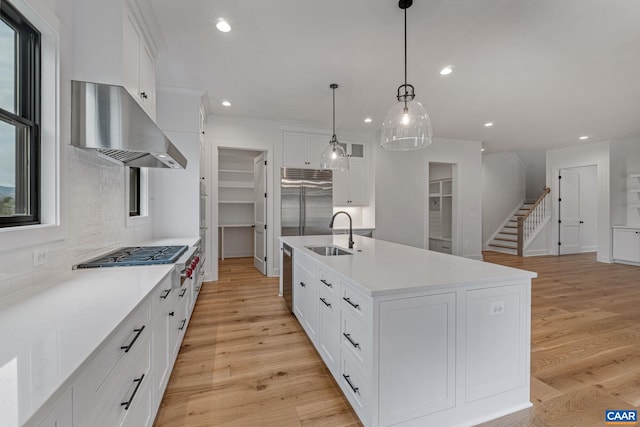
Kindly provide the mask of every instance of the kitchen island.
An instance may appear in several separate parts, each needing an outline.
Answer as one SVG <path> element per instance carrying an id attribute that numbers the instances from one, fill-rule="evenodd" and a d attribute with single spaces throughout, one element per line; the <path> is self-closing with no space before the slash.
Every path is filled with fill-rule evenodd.
<path id="1" fill-rule="evenodd" d="M 348 236 L 335 236 L 287 236 L 279 239 L 293 249 L 293 312 L 365 426 L 453 426 L 474 425 L 530 406 L 529 397 L 531 281 L 534 273 L 354 235 L 355 247 L 348 250 Z M 308 247 L 336 246 L 350 253 L 332 256 L 319 255 Z"/>

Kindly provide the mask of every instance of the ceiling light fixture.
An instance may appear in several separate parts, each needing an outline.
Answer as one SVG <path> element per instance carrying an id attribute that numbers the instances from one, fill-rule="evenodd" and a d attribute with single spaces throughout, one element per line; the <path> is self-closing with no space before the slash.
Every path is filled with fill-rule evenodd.
<path id="1" fill-rule="evenodd" d="M 414 0 L 399 0 L 398 7 L 404 11 L 404 84 L 399 86 L 397 92 L 397 102 L 389 111 L 382 125 L 381 144 L 382 148 L 391 151 L 405 151 L 423 148 L 431 144 L 433 135 L 430 119 L 424 108 L 415 98 L 415 93 L 413 85 L 407 83 L 407 10 L 412 4 Z"/>
<path id="2" fill-rule="evenodd" d="M 225 100 L 226 101 L 222 101 L 222 105 L 225 107 L 230 107 L 231 105 L 231 103 L 229 101 Z"/>
<path id="3" fill-rule="evenodd" d="M 364 119 L 365 124 L 366 123 L 370 123 L 372 122 L 372 118 L 370 117 L 368 117 Z"/>
<path id="4" fill-rule="evenodd" d="M 440 74 L 444 76 L 447 75 L 451 74 L 453 71 L 453 66 L 449 65 L 441 69 Z"/>
<path id="5" fill-rule="evenodd" d="M 495 124 L 492 122 L 488 122 L 483 125 L 486 127 L 491 127 Z"/>
<path id="6" fill-rule="evenodd" d="M 216 28 L 220 31 L 225 33 L 230 31 L 231 29 L 230 25 L 229 24 L 224 18 L 220 18 L 216 24 Z"/>
<path id="7" fill-rule="evenodd" d="M 590 137 L 586 136 L 580 136 L 579 139 L 582 140 L 586 140 Z"/>
<path id="8" fill-rule="evenodd" d="M 342 145 L 337 140 L 335 128 L 335 90 L 339 85 L 334 83 L 329 85 L 333 92 L 333 134 L 327 147 L 323 151 L 321 157 L 321 169 L 325 169 L 345 171 L 349 169 L 348 158 Z"/>

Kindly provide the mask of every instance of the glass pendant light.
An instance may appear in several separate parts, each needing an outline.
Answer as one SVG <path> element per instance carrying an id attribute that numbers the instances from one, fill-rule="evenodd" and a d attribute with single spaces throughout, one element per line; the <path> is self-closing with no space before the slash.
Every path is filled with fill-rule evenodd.
<path id="1" fill-rule="evenodd" d="M 344 149 L 337 139 L 335 129 L 335 90 L 339 86 L 334 83 L 329 85 L 333 92 L 333 134 L 329 143 L 322 153 L 320 169 L 325 169 L 345 171 L 349 169 L 348 158 Z"/>
<path id="2" fill-rule="evenodd" d="M 404 10 L 404 52 L 405 56 L 404 73 L 404 84 L 399 86 L 397 92 L 397 103 L 390 109 L 383 123 L 381 138 L 381 148 L 391 151 L 405 151 L 423 148 L 431 144 L 433 132 L 431 126 L 430 118 L 421 103 L 415 100 L 414 86 L 407 83 L 407 10 L 412 4 L 414 0 L 399 0 L 399 7 Z"/>

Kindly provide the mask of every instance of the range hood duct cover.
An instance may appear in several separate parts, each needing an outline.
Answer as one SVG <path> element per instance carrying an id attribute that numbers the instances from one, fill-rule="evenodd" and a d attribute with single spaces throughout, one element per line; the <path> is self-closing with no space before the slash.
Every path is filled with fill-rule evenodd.
<path id="1" fill-rule="evenodd" d="M 187 160 L 125 89 L 119 86 L 76 81 L 72 81 L 71 144 L 76 147 L 94 150 L 111 160 L 133 167 L 146 167 L 186 169 Z"/>

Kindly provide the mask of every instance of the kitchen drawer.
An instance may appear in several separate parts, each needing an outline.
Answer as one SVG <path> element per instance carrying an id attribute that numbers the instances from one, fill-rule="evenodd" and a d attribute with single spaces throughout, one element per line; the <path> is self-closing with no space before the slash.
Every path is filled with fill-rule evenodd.
<path id="1" fill-rule="evenodd" d="M 343 312 L 341 320 L 341 328 L 340 333 L 342 352 L 350 352 L 366 371 L 370 366 L 371 358 L 371 337 L 362 326 L 362 322 L 349 312 Z"/>
<path id="2" fill-rule="evenodd" d="M 120 426 L 130 417 L 136 420 L 141 418 L 150 417 L 150 409 L 149 394 L 151 390 L 150 360 L 151 340 L 147 339 L 133 354 L 134 358 L 126 365 L 119 365 L 104 383 L 100 391 L 100 400 L 88 421 L 106 426 Z M 142 426 L 145 424 L 137 424 Z"/>
<path id="3" fill-rule="evenodd" d="M 150 304 L 148 298 L 125 320 L 117 330 L 115 334 L 99 351 L 85 371 L 88 376 L 88 381 L 89 391 L 97 391 L 114 368 L 119 363 L 121 359 L 131 359 L 133 351 L 151 336 L 150 311 Z"/>
<path id="4" fill-rule="evenodd" d="M 358 414 L 363 424 L 367 425 L 369 417 L 370 395 L 371 391 L 369 382 L 360 364 L 351 354 L 347 352 L 341 357 L 341 371 L 338 381 L 345 395 L 354 409 Z"/>
<path id="5" fill-rule="evenodd" d="M 320 287 L 325 289 L 329 291 L 334 294 L 339 294 L 340 282 L 338 278 L 333 274 L 321 268 L 319 272 Z"/>
<path id="6" fill-rule="evenodd" d="M 161 284 L 156 287 L 152 293 L 153 294 L 152 301 L 153 302 L 152 317 L 155 320 L 168 311 L 170 311 L 166 309 L 170 306 L 170 301 L 173 297 L 173 293 L 179 291 L 179 289 L 173 289 L 170 282 L 163 281 Z"/>
<path id="7" fill-rule="evenodd" d="M 357 291 L 345 282 L 342 282 L 341 287 L 341 307 L 343 312 L 346 312 L 354 315 L 354 318 L 361 322 L 361 329 L 367 330 L 366 325 L 370 323 L 371 309 L 371 299 Z"/>

